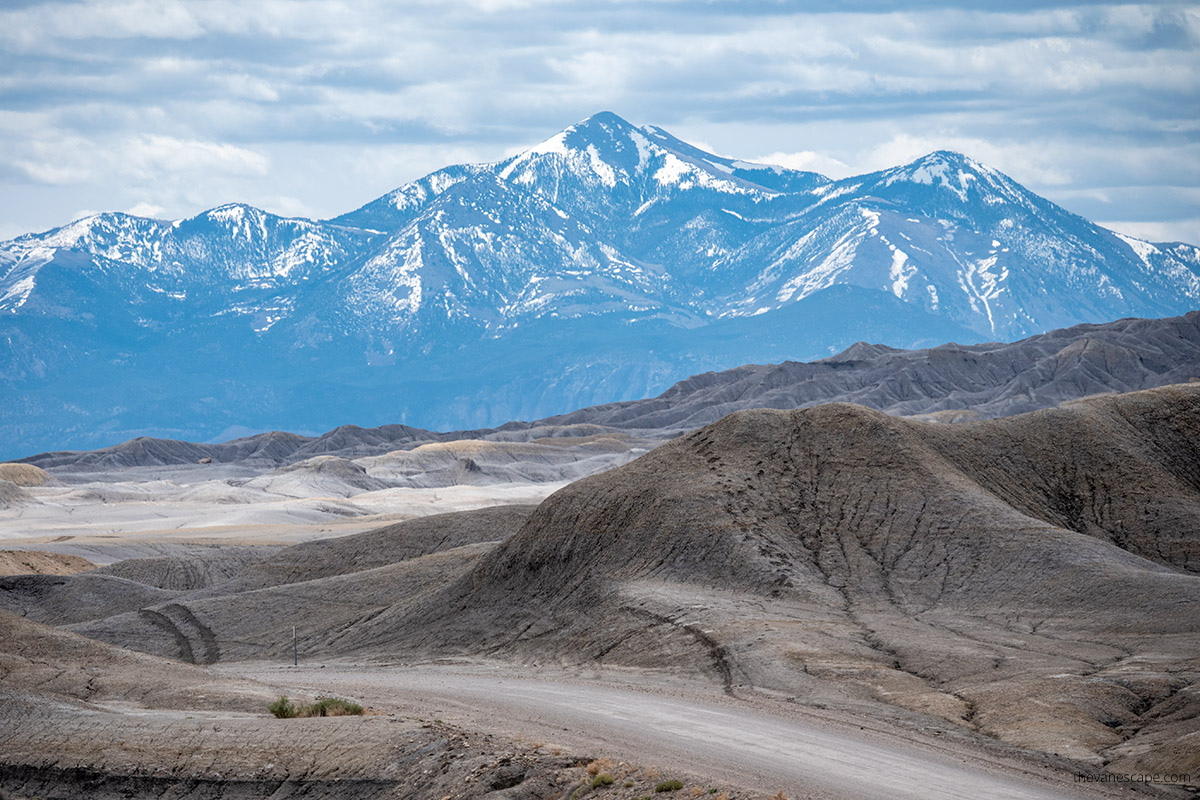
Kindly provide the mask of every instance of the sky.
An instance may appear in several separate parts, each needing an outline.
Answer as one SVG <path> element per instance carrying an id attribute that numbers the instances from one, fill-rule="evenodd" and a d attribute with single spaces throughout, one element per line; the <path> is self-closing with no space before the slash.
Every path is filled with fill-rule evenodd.
<path id="1" fill-rule="evenodd" d="M 998 169 L 1066 208 L 1119 231 L 1154 241 L 1200 242 L 1200 4 L 1182 2 L 1121 5 L 984 0 L 969 5 L 935 0 L 886 1 L 500 0 L 401 2 L 382 0 L 114 0 L 106 3 L 5 0 L 0 9 L 0 239 L 51 228 L 92 212 L 112 210 L 176 220 L 226 202 L 246 202 L 278 214 L 323 218 L 338 215 L 448 164 L 497 161 L 601 110 L 612 111 L 637 124 L 652 124 L 719 154 L 815 170 L 836 178 L 902 164 L 935 149 L 955 149 Z"/>

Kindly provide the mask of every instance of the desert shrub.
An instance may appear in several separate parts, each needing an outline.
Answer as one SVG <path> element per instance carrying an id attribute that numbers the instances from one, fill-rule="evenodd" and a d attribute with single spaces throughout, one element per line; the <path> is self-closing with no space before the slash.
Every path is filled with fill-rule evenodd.
<path id="1" fill-rule="evenodd" d="M 314 703 L 305 708 L 301 716 L 316 716 L 320 717 L 333 716 L 362 715 L 365 709 L 360 705 L 340 698 L 320 698 Z"/>
<path id="2" fill-rule="evenodd" d="M 593 777 L 590 784 L 592 788 L 614 784 L 615 779 L 611 774 L 605 773 L 600 773 Z"/>
<path id="3" fill-rule="evenodd" d="M 355 715 L 361 715 L 365 712 L 361 705 L 339 698 L 320 698 L 312 704 L 295 704 L 285 696 L 281 696 L 267 707 L 276 718 L 317 717 Z"/>
<path id="4" fill-rule="evenodd" d="M 684 787 L 681 781 L 672 779 L 660 782 L 655 788 L 655 793 L 660 793 L 680 790 Z"/>
<path id="5" fill-rule="evenodd" d="M 273 702 L 268 706 L 268 710 L 277 718 L 293 718 L 299 715 L 294 704 L 285 696 L 280 696 L 277 700 Z"/>

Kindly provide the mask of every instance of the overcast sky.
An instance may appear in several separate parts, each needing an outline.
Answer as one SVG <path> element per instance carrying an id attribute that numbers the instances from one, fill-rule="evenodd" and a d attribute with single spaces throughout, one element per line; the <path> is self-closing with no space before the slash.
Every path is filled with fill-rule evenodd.
<path id="1" fill-rule="evenodd" d="M 412 2 L 311 0 L 146 0 L 81 3 L 4 0 L 0 30 L 0 238 L 52 227 L 100 209 L 179 219 L 224 202 L 243 201 L 283 215 L 334 216 L 449 163 L 498 160 L 598 111 L 611 110 L 637 124 L 655 124 L 717 153 L 817 170 L 835 178 L 903 163 L 933 149 L 956 149 L 995 167 L 1073 211 L 1143 239 L 1200 241 L 1200 8 L 1193 2 L 1115 5 L 980 0 L 969 10 L 934 0 L 771 2 L 481 0 Z"/>

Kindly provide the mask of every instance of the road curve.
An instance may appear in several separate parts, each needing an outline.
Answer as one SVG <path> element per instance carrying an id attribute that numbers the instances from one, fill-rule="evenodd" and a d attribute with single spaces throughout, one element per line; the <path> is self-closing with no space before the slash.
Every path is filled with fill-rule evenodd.
<path id="1" fill-rule="evenodd" d="M 469 728 L 548 741 L 646 765 L 665 766 L 751 790 L 794 797 L 938 800 L 978 799 L 1039 800 L 1128 795 L 1124 792 L 1098 791 L 1097 785 L 1073 785 L 1071 775 L 1019 767 L 954 745 L 932 746 L 877 732 L 826 722 L 814 716 L 770 714 L 752 704 L 695 694 L 681 695 L 580 681 L 438 667 L 283 669 L 273 666 L 228 665 L 248 677 L 312 692 L 349 695 L 378 708 L 437 717 Z"/>

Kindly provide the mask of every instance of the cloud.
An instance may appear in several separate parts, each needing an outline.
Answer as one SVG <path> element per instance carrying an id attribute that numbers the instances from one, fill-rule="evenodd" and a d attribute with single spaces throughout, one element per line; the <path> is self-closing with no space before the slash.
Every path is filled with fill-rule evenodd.
<path id="1" fill-rule="evenodd" d="M 1025 181 L 1111 219 L 1137 219 L 1119 187 L 1199 180 L 1195 108 L 1200 106 L 1200 10 L 1183 1 L 1131 4 L 984 2 L 967 7 L 944 0 L 897 2 L 656 2 L 521 0 L 392 3 L 385 0 L 101 0 L 25 3 L 0 14 L 0 224 L 59 222 L 81 195 L 102 208 L 154 203 L 173 216 L 196 212 L 185 204 L 245 199 L 332 216 L 451 161 L 491 161 L 603 108 L 730 153 L 840 175 L 892 165 L 941 147 L 962 150 Z M 1185 215 L 1200 216 L 1199 204 L 1184 206 Z"/>
<path id="2" fill-rule="evenodd" d="M 791 153 L 777 152 L 750 159 L 755 162 L 777 165 L 796 170 L 818 172 L 831 178 L 838 179 L 852 175 L 854 171 L 846 164 L 836 159 L 811 151 L 800 151 Z"/>
<path id="3" fill-rule="evenodd" d="M 1114 231 L 1155 243 L 1184 242 L 1193 243 L 1200 242 L 1200 217 L 1190 219 L 1168 222 L 1106 221 L 1097 222 L 1102 226 Z"/>
<path id="4" fill-rule="evenodd" d="M 140 202 L 127 210 L 128 213 L 134 216 L 153 218 L 161 218 L 165 210 L 163 206 L 145 202 Z"/>
<path id="5" fill-rule="evenodd" d="M 221 174 L 259 176 L 267 174 L 270 162 L 268 158 L 252 150 L 224 143 L 177 139 L 173 137 L 150 134 L 141 136 L 125 145 L 121 160 L 133 174 L 153 179 L 169 174 L 217 172 Z"/>
<path id="6" fill-rule="evenodd" d="M 123 2 L 109 2 L 105 0 L 93 0 L 89 2 L 65 3 L 47 3 L 0 13 L 0 38 L 18 47 L 31 48 L 47 41 L 87 39 L 124 39 L 146 37 L 173 39 L 183 39 L 199 36 L 204 32 L 185 4 L 177 0 L 127 0 Z"/>

